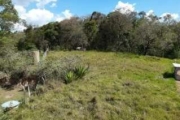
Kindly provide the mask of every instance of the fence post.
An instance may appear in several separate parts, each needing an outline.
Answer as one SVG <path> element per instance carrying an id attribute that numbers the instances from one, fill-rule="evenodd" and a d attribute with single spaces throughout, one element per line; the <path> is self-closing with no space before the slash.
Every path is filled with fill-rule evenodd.
<path id="1" fill-rule="evenodd" d="M 34 65 L 37 65 L 40 61 L 40 57 L 39 50 L 35 51 L 33 51 L 34 63 Z"/>

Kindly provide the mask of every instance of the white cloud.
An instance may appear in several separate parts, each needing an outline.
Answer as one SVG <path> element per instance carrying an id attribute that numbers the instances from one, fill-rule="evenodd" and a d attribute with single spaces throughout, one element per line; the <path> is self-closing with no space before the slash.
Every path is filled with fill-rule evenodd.
<path id="1" fill-rule="evenodd" d="M 62 12 L 65 18 L 69 19 L 74 15 L 69 11 L 71 10 L 66 10 Z"/>
<path id="2" fill-rule="evenodd" d="M 17 5 L 14 6 L 17 11 L 20 18 L 22 19 L 26 19 L 26 10 L 23 6 Z"/>
<path id="3" fill-rule="evenodd" d="M 36 5 L 38 8 L 43 8 L 47 5 L 53 2 L 54 3 L 58 2 L 56 1 L 58 0 L 34 0 L 37 2 Z"/>
<path id="4" fill-rule="evenodd" d="M 135 11 L 135 4 L 125 3 L 124 3 L 121 1 L 119 1 L 115 8 L 115 10 L 119 10 L 120 12 L 124 14 Z"/>
<path id="5" fill-rule="evenodd" d="M 71 10 L 66 10 L 62 12 L 62 14 L 56 16 L 55 21 L 59 21 L 59 22 L 65 19 L 69 19 L 74 16 L 73 15 L 70 11 Z"/>
<path id="6" fill-rule="evenodd" d="M 26 21 L 30 24 L 41 26 L 48 23 L 49 22 L 53 20 L 54 16 L 55 15 L 51 12 L 45 9 L 41 9 L 37 8 L 39 9 L 31 9 L 31 10 L 27 12 L 25 16 L 26 16 Z"/>
<path id="7" fill-rule="evenodd" d="M 15 5 L 24 6 L 24 7 L 29 5 L 30 3 L 34 1 L 35 0 L 12 0 L 12 1 Z"/>
<path id="8" fill-rule="evenodd" d="M 146 12 L 146 16 L 154 15 L 154 11 L 152 10 L 148 10 L 150 11 Z"/>
<path id="9" fill-rule="evenodd" d="M 37 8 L 38 9 L 32 9 L 28 11 L 27 12 L 25 8 L 21 6 L 15 5 L 15 8 L 18 12 L 20 18 L 26 20 L 27 23 L 29 24 L 36 25 L 40 26 L 45 24 L 53 20 L 54 16 L 55 15 L 51 12 L 45 9 L 41 9 Z"/>
<path id="10" fill-rule="evenodd" d="M 41 8 L 35 8 L 28 11 L 25 8 L 25 7 L 19 5 L 15 5 L 15 9 L 16 9 L 19 15 L 19 17 L 27 22 L 27 24 L 29 24 L 37 26 L 41 26 L 50 22 L 55 21 L 61 21 L 65 19 L 70 19 L 73 15 L 68 9 L 64 11 L 59 14 L 55 14 L 48 10 L 44 8 L 40 9 Z M 19 23 L 14 25 L 14 29 L 18 30 L 16 31 L 21 31 L 27 27 L 24 27 L 23 25 Z"/>
<path id="11" fill-rule="evenodd" d="M 59 14 L 55 14 L 45 8 L 46 5 L 49 5 L 51 7 L 55 7 L 57 6 L 56 2 L 58 1 L 56 0 L 13 0 L 14 5 L 15 3 L 15 8 L 17 11 L 19 15 L 19 17 L 27 22 L 27 24 L 29 24 L 37 26 L 41 26 L 50 22 L 55 21 L 61 21 L 65 19 L 69 19 L 74 15 L 69 11 L 71 10 L 66 10 L 62 12 Z M 14 26 L 17 30 L 21 30 L 25 28 L 22 24 L 15 24 Z M 28 10 L 26 8 L 29 4 L 33 4 L 37 6 L 36 7 L 32 9 Z"/>
<path id="12" fill-rule="evenodd" d="M 166 16 L 167 15 L 171 15 L 172 19 L 177 20 L 178 20 L 180 16 L 178 15 L 180 14 L 174 13 L 163 13 L 161 16 L 162 18 Z"/>
<path id="13" fill-rule="evenodd" d="M 27 28 L 22 24 L 20 23 L 15 23 L 17 24 L 14 24 L 13 32 L 16 31 L 22 31 Z"/>
<path id="14" fill-rule="evenodd" d="M 27 7 L 29 4 L 34 3 L 35 3 L 36 7 L 39 8 L 43 8 L 47 5 L 48 5 L 52 4 L 50 5 L 54 7 L 56 4 L 57 0 L 12 0 L 12 1 L 15 5 L 24 6 L 22 7 Z"/>
<path id="15" fill-rule="evenodd" d="M 50 7 L 52 8 L 57 6 L 56 3 L 52 3 Z"/>

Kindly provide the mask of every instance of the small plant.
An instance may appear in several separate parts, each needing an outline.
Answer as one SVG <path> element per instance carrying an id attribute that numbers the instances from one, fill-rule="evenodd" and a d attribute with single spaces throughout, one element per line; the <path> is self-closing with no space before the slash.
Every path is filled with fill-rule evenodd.
<path id="1" fill-rule="evenodd" d="M 84 77 L 87 72 L 89 68 L 89 65 L 88 66 L 88 67 L 87 67 L 80 65 L 78 66 L 77 66 L 73 69 L 68 70 L 65 74 L 64 77 L 65 82 L 66 84 L 70 83 L 74 80 L 80 79 Z"/>
<path id="2" fill-rule="evenodd" d="M 65 80 L 66 84 L 70 83 L 74 80 L 76 80 L 76 76 L 73 71 L 68 71 L 65 75 Z"/>
<path id="3" fill-rule="evenodd" d="M 74 72 L 77 78 L 83 78 L 87 72 L 89 68 L 89 65 L 87 68 L 84 66 L 80 66 L 82 65 L 75 67 Z"/>

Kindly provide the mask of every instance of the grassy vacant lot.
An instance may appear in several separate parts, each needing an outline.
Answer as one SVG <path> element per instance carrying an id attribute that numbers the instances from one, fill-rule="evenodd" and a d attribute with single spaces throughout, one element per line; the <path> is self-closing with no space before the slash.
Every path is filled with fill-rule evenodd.
<path id="1" fill-rule="evenodd" d="M 40 96 L 31 98 L 34 100 L 29 105 L 20 107 L 17 111 L 10 112 L 0 116 L 0 119 L 21 120 L 92 120 L 96 119 L 105 120 L 166 120 L 179 120 L 180 116 L 180 95 L 177 91 L 175 80 L 170 75 L 166 74 L 164 78 L 163 75 L 165 73 L 172 73 L 172 64 L 173 60 L 166 59 L 154 57 L 133 55 L 129 54 L 115 53 L 93 52 L 81 52 L 75 51 L 71 52 L 50 52 L 47 60 L 56 60 L 62 57 L 73 55 L 77 55 L 81 57 L 84 63 L 90 63 L 90 69 L 86 76 L 82 79 L 71 83 L 67 85 L 60 84 L 56 85 L 55 89 L 51 90 L 44 94 Z"/>

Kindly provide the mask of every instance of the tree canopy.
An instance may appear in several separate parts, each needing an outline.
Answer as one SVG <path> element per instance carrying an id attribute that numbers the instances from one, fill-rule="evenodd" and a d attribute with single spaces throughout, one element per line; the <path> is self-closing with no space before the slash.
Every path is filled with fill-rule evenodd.
<path id="1" fill-rule="evenodd" d="M 14 7 L 11 1 L 12 0 L 0 0 L 0 26 L 1 34 L 6 34 L 8 31 L 9 33 L 14 23 L 18 22 L 19 19 L 18 16 L 17 12 Z"/>
<path id="2" fill-rule="evenodd" d="M 70 19 L 64 20 L 60 22 L 55 22 L 49 23 L 41 27 L 33 28 L 25 30 L 26 37 L 17 44 L 21 47 L 18 48 L 24 48 L 21 46 L 31 46 L 24 49 L 35 47 L 39 49 L 42 49 L 48 46 L 51 49 L 72 50 L 77 48 L 75 47 L 84 47 L 88 49 L 94 50 L 107 51 L 113 51 L 128 52 L 138 54 L 165 57 L 173 58 L 180 57 L 180 38 L 179 40 L 180 23 L 174 20 L 171 15 L 167 15 L 163 17 L 159 17 L 152 14 L 147 16 L 147 15 L 144 11 L 138 12 L 140 13 L 134 12 L 122 13 L 118 11 L 114 11 L 106 15 L 99 12 L 94 12 L 89 16 L 85 18 L 73 17 Z"/>

